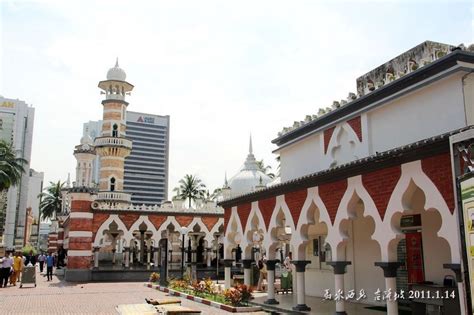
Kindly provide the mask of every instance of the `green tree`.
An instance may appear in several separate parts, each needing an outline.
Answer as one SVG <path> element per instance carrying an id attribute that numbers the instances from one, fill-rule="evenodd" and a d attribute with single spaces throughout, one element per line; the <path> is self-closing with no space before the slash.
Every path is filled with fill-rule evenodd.
<path id="1" fill-rule="evenodd" d="M 272 167 L 269 165 L 265 165 L 264 160 L 263 162 L 263 158 L 262 160 L 257 161 L 257 165 L 260 171 L 261 171 L 268 176 L 273 179 L 274 177 L 275 179 L 275 174 L 271 172 Z"/>
<path id="2" fill-rule="evenodd" d="M 44 191 L 39 196 L 41 199 L 40 207 L 41 215 L 42 219 L 48 219 L 55 218 L 57 214 L 61 212 L 62 206 L 62 196 L 61 191 L 66 183 L 59 181 L 56 183 L 50 181 L 50 186 L 45 188 Z"/>
<path id="3" fill-rule="evenodd" d="M 188 199 L 189 208 L 191 208 L 191 203 L 199 198 L 203 198 L 205 194 L 205 190 L 206 186 L 202 182 L 197 176 L 186 174 L 184 178 L 179 181 L 179 187 L 176 187 L 173 191 L 177 192 L 176 196 L 184 200 Z"/>
<path id="4" fill-rule="evenodd" d="M 24 165 L 28 163 L 25 159 L 17 157 L 17 153 L 11 145 L 0 139 L 0 191 L 7 189 L 11 186 L 14 186 L 20 183 L 22 176 L 25 172 Z"/>

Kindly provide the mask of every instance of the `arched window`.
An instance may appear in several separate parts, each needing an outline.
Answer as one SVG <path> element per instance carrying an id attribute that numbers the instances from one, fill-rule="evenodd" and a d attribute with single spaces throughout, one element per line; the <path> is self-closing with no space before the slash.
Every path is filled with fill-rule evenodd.
<path id="1" fill-rule="evenodd" d="M 110 180 L 110 191 L 115 191 L 115 179 L 113 176 Z"/>
<path id="2" fill-rule="evenodd" d="M 113 127 L 112 133 L 112 137 L 118 137 L 118 128 L 117 124 L 114 124 Z"/>

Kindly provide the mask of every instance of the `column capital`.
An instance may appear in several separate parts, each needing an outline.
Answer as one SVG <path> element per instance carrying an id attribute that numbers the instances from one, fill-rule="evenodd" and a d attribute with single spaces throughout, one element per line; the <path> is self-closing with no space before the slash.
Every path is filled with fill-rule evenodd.
<path id="1" fill-rule="evenodd" d="M 234 260 L 232 259 L 225 259 L 223 260 L 224 262 L 224 266 L 227 267 L 232 267 Z"/>
<path id="2" fill-rule="evenodd" d="M 251 263 L 252 265 L 253 260 L 249 259 L 243 259 L 242 261 L 244 269 L 250 269 L 251 267 Z"/>
<path id="3" fill-rule="evenodd" d="M 306 265 L 311 263 L 311 261 L 303 260 L 298 260 L 294 261 L 291 261 L 291 263 L 295 265 L 296 269 L 296 272 L 305 272 L 305 267 Z"/>
<path id="4" fill-rule="evenodd" d="M 397 269 L 404 264 L 401 262 L 375 262 L 374 265 L 382 268 L 384 273 L 384 277 L 387 278 L 393 278 L 397 276 Z"/>
<path id="5" fill-rule="evenodd" d="M 334 274 L 338 275 L 345 274 L 346 272 L 346 266 L 353 264 L 349 261 L 334 261 L 326 263 L 334 268 Z"/>
<path id="6" fill-rule="evenodd" d="M 94 252 L 99 251 L 101 247 L 99 246 L 94 246 L 93 248 Z"/>
<path id="7" fill-rule="evenodd" d="M 462 276 L 461 265 L 462 264 L 443 264 L 443 268 L 445 269 L 449 269 L 453 271 L 455 274 L 457 283 L 458 282 L 463 282 Z"/>
<path id="8" fill-rule="evenodd" d="M 130 251 L 130 247 L 123 247 L 123 251 L 126 252 Z"/>
<path id="9" fill-rule="evenodd" d="M 267 260 L 265 263 L 267 267 L 267 270 L 272 271 L 276 270 L 275 269 L 275 265 L 280 261 L 278 260 Z"/>

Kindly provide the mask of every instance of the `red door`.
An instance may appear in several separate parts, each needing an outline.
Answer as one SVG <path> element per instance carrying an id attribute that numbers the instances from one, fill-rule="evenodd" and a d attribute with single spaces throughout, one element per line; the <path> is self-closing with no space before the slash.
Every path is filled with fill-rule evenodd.
<path id="1" fill-rule="evenodd" d="M 407 263 L 408 283 L 411 284 L 416 283 L 420 283 L 424 281 L 423 257 L 422 242 L 422 237 L 421 232 L 410 232 L 405 234 L 406 241 Z"/>

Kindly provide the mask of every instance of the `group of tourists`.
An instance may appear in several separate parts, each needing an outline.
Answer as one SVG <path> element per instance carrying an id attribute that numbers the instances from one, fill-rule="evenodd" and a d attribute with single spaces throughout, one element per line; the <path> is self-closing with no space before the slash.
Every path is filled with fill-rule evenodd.
<path id="1" fill-rule="evenodd" d="M 281 282 L 280 282 L 282 293 L 288 293 L 288 291 L 292 290 L 292 278 L 294 266 L 291 262 L 292 258 L 292 254 L 290 251 L 287 256 L 284 260 L 282 265 L 280 265 L 281 271 Z M 257 291 L 265 291 L 263 280 L 267 280 L 267 273 L 266 262 L 267 260 L 265 254 L 261 259 L 257 261 L 257 266 L 259 270 L 259 276 L 257 286 Z"/>
<path id="2" fill-rule="evenodd" d="M 7 288 L 8 282 L 12 286 L 16 286 L 16 283 L 21 280 L 21 276 L 25 266 L 28 267 L 34 267 L 39 263 L 40 272 L 43 273 L 44 268 L 46 265 L 46 273 L 47 281 L 51 281 L 52 279 L 53 268 L 55 264 L 55 257 L 49 252 L 46 256 L 43 252 L 42 254 L 35 256 L 32 251 L 28 255 L 24 256 L 21 252 L 16 252 L 14 255 L 13 252 L 7 252 L 0 260 L 0 288 Z"/>

